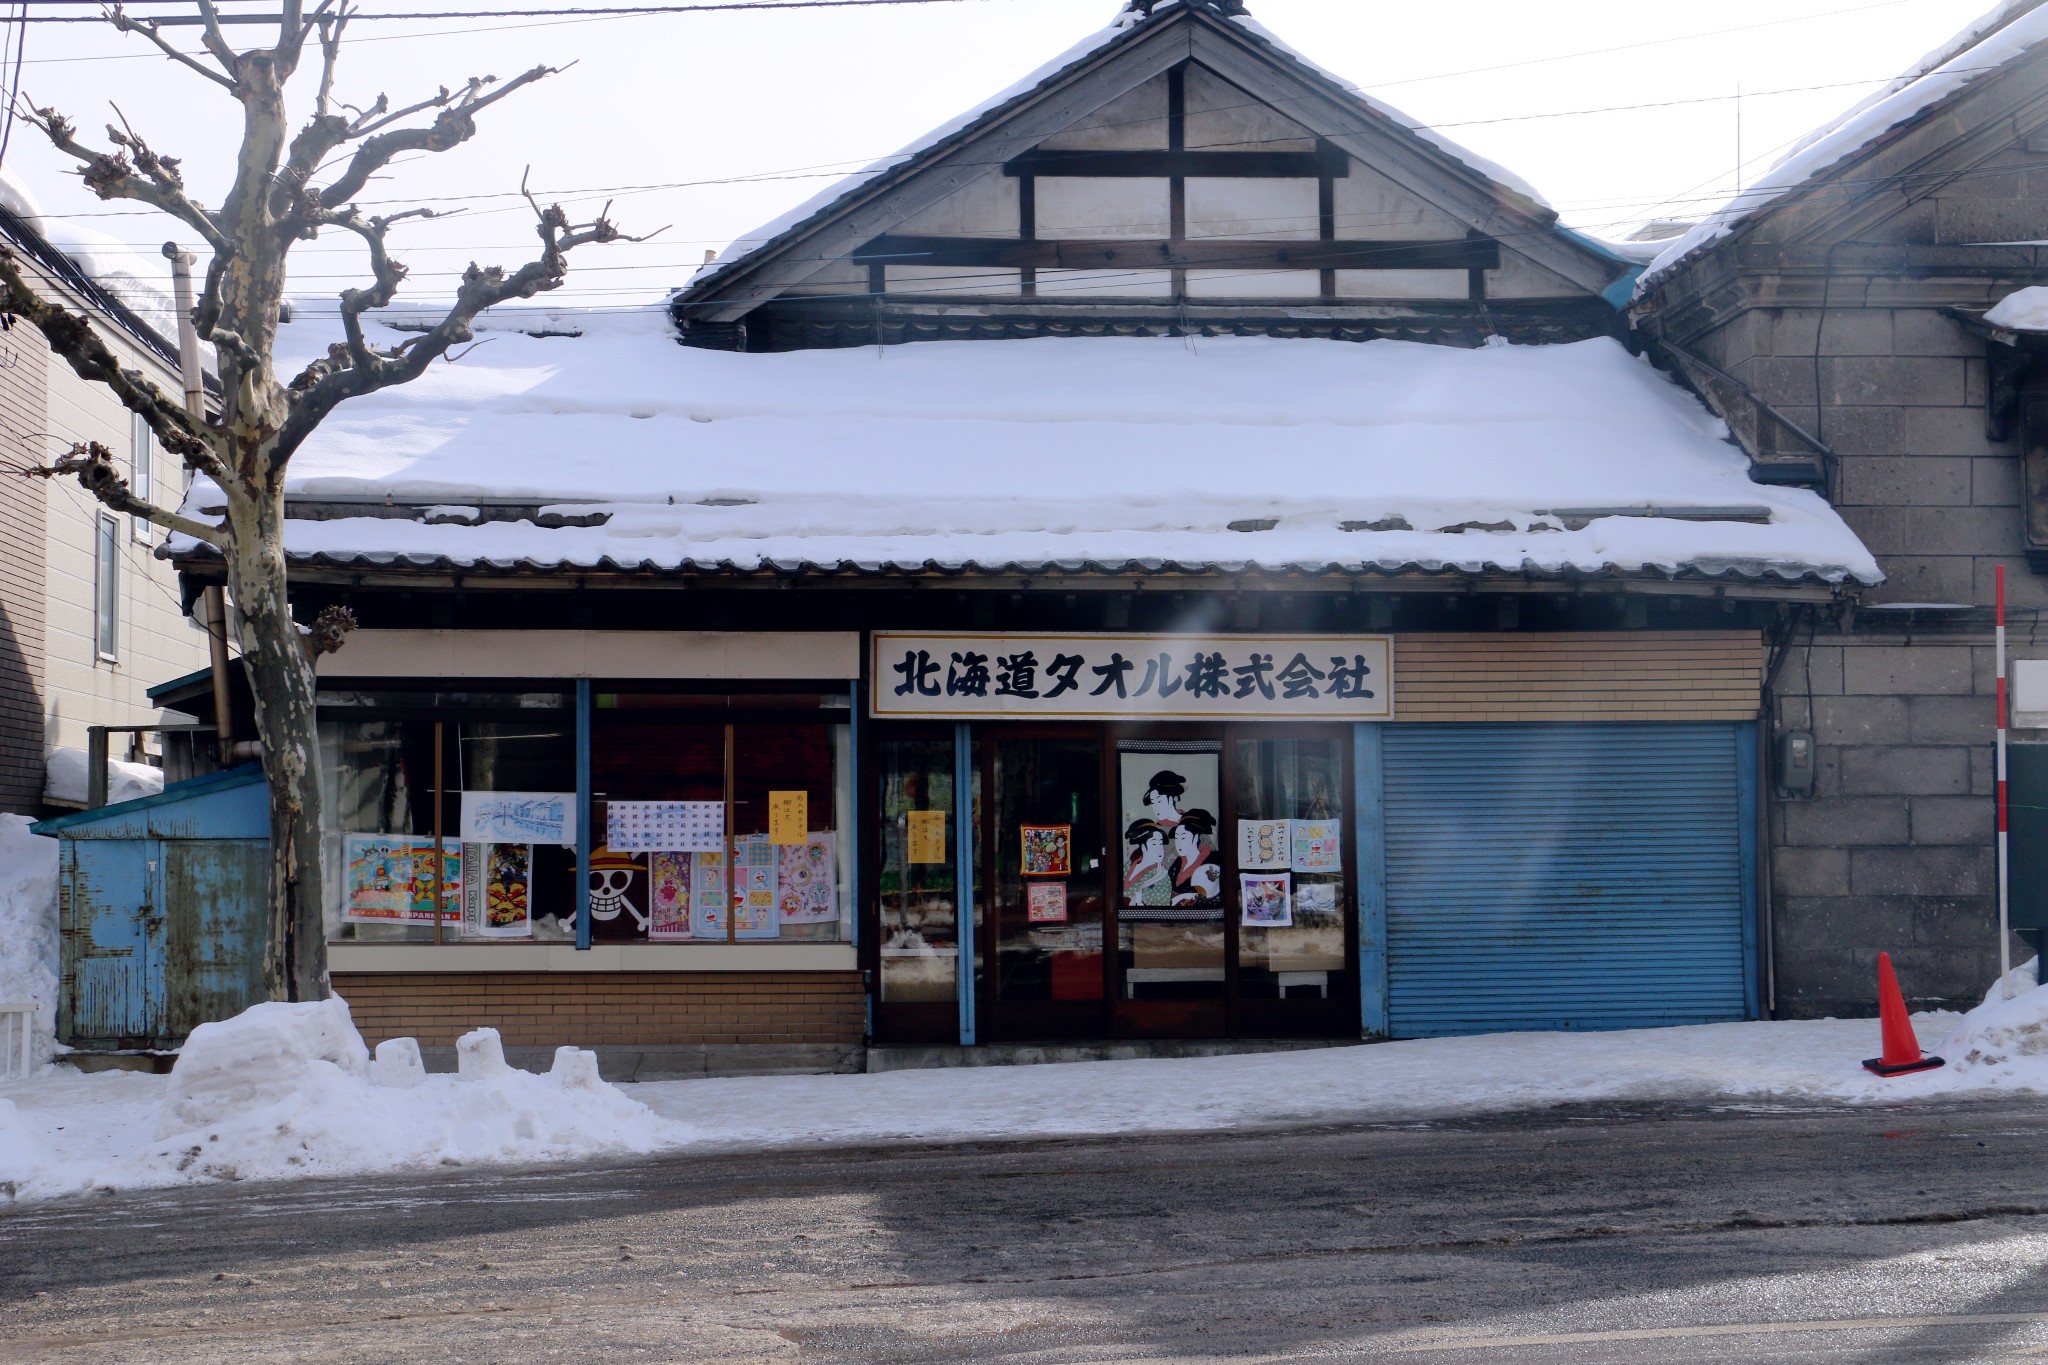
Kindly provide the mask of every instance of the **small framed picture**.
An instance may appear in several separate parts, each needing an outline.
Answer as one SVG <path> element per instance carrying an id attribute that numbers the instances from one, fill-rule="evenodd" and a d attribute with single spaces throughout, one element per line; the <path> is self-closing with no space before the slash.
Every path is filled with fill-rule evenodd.
<path id="1" fill-rule="evenodd" d="M 1032 924 L 1064 924 L 1068 920 L 1067 889 L 1064 882 L 1042 882 L 1028 885 L 1028 922 Z"/>
<path id="2" fill-rule="evenodd" d="M 1242 914 L 1242 923 L 1248 927 L 1288 927 L 1292 925 L 1291 873 L 1266 875 L 1240 874 Z"/>
<path id="3" fill-rule="evenodd" d="M 1071 825 L 1022 825 L 1021 831 L 1022 876 L 1030 877 L 1065 877 L 1072 874 Z"/>

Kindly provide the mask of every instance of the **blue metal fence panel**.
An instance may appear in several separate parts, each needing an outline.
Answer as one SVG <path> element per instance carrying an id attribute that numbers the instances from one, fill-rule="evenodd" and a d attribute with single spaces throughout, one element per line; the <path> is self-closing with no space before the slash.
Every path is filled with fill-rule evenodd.
<path id="1" fill-rule="evenodd" d="M 161 844 L 139 839 L 108 841 L 65 839 L 61 846 L 62 869 L 60 923 L 65 936 L 65 978 L 61 995 L 60 1035 L 68 1042 L 121 1047 L 151 1045 L 161 1032 L 165 987 L 162 967 Z"/>
<path id="2" fill-rule="evenodd" d="M 1406 1037 L 1528 1029 L 1603 1029 L 1740 1020 L 1747 1014 L 1746 921 L 1753 915 L 1754 889 L 1744 878 L 1742 762 L 1753 762 L 1729 724 L 1419 724 L 1388 727 L 1383 743 L 1390 1032 Z"/>

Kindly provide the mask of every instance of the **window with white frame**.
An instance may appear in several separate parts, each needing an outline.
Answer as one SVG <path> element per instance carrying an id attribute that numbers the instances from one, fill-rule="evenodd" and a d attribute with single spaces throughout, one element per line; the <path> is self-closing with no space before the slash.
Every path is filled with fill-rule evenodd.
<path id="1" fill-rule="evenodd" d="M 147 421 L 141 414 L 130 413 L 130 490 L 137 497 L 146 501 L 151 499 L 153 491 L 154 435 Z M 152 539 L 152 524 L 142 517 L 131 517 L 130 534 L 135 540 L 147 543 Z"/>
<path id="2" fill-rule="evenodd" d="M 119 578 L 120 558 L 120 533 L 117 518 L 102 514 L 96 520 L 95 571 L 95 650 L 100 658 L 111 660 L 117 658 L 120 590 Z"/>

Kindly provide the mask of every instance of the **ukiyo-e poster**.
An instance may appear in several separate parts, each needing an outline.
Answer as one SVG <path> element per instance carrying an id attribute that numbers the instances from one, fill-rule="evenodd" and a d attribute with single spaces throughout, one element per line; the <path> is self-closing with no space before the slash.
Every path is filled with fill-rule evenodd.
<path id="1" fill-rule="evenodd" d="M 766 833 L 743 836 L 733 841 L 734 861 L 732 892 L 733 922 L 732 937 L 738 940 L 779 938 L 779 913 L 776 872 L 778 850 Z"/>
<path id="2" fill-rule="evenodd" d="M 572 846 L 577 842 L 576 793 L 473 791 L 465 790 L 461 795 L 461 836 L 465 843 L 539 844 Z"/>
<path id="3" fill-rule="evenodd" d="M 1263 874 L 1240 873 L 1242 923 L 1248 927 L 1285 927 L 1292 925 L 1291 873 Z"/>
<path id="4" fill-rule="evenodd" d="M 693 937 L 692 899 L 693 861 L 698 855 L 689 853 L 657 852 L 649 855 L 649 883 L 650 917 L 647 935 L 651 941 L 687 940 Z"/>
<path id="5" fill-rule="evenodd" d="M 1293 821 L 1290 860 L 1279 865 L 1298 873 L 1332 873 L 1341 871 L 1342 863 L 1341 840 L 1341 823 L 1336 821 Z"/>
<path id="6" fill-rule="evenodd" d="M 803 842 L 777 847 L 778 920 L 784 924 L 835 923 L 839 917 L 836 893 L 835 861 L 836 835 L 831 831 L 812 831 Z"/>
<path id="7" fill-rule="evenodd" d="M 344 917 L 352 922 L 430 924 L 435 922 L 433 895 L 435 864 L 432 837 L 371 834 L 345 834 Z M 459 926 L 462 918 L 463 854 L 460 842 L 444 839 L 442 924 Z"/>
<path id="8" fill-rule="evenodd" d="M 1285 820 L 1239 820 L 1238 825 L 1238 867 L 1247 870 L 1285 870 L 1290 867 L 1291 855 L 1292 822 Z"/>
<path id="9" fill-rule="evenodd" d="M 1065 877 L 1072 873 L 1072 834 L 1070 825 L 1022 825 L 1021 830 L 1021 870 L 1024 877 Z"/>
<path id="10" fill-rule="evenodd" d="M 1128 919 L 1214 918 L 1222 905 L 1222 870 L 1218 851 L 1221 759 L 1218 751 L 1124 751 L 1119 753 L 1120 815 L 1122 839 L 1122 918 Z"/>

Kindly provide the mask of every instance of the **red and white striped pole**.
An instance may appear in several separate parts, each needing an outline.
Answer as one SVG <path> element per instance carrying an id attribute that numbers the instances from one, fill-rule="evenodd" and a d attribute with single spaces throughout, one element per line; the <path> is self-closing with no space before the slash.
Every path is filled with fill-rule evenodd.
<path id="1" fill-rule="evenodd" d="M 2008 698 L 2005 607 L 2005 566 L 2001 564 L 1995 568 L 1996 632 L 1995 642 L 1996 672 L 1995 785 L 1997 809 L 1996 847 L 1999 950 L 2002 996 L 2007 999 L 2012 998 L 2008 877 L 2008 818 L 2007 749 Z"/>

